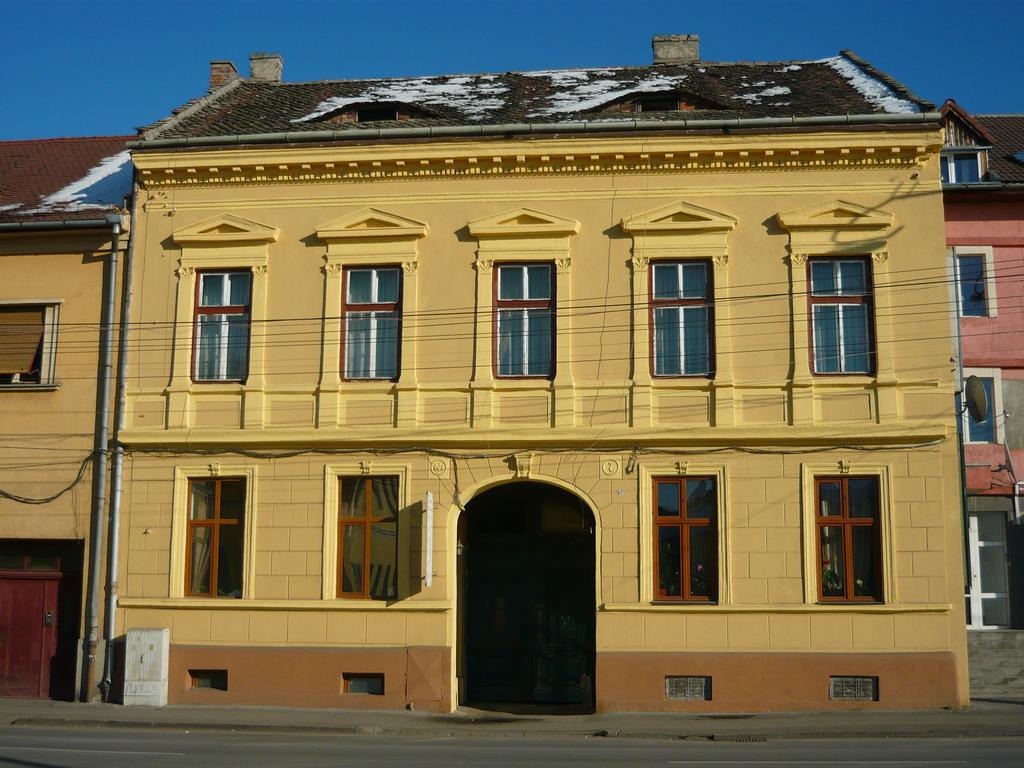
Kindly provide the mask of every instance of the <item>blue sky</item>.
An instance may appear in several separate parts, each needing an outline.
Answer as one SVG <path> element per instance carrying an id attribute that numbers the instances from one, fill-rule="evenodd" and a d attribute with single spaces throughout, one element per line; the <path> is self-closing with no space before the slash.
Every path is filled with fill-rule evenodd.
<path id="1" fill-rule="evenodd" d="M 210 59 L 230 59 L 246 75 L 251 51 L 275 51 L 284 57 L 284 79 L 288 81 L 642 64 L 651 61 L 650 39 L 653 34 L 699 33 L 703 59 L 713 61 L 818 59 L 849 48 L 936 104 L 951 96 L 973 113 L 1024 112 L 1024 73 L 1019 44 L 1024 31 L 1024 0 L 278 0 L 0 0 L 0 140 L 129 133 L 206 91 Z"/>

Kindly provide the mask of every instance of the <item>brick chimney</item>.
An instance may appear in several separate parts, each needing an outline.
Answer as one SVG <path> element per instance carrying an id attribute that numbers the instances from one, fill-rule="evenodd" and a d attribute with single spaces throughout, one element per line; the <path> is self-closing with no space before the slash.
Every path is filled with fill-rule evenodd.
<path id="1" fill-rule="evenodd" d="M 699 46 L 699 35 L 693 34 L 683 35 L 655 35 L 652 40 L 653 58 L 653 64 L 686 64 L 700 61 Z"/>
<path id="2" fill-rule="evenodd" d="M 250 79 L 259 81 L 274 82 L 280 82 L 282 78 L 283 61 L 280 55 L 275 53 L 254 53 L 249 56 L 250 62 Z"/>
<path id="3" fill-rule="evenodd" d="M 231 81 L 239 78 L 239 74 L 236 69 L 233 63 L 229 61 L 210 61 L 210 67 L 209 90 L 212 91 Z"/>

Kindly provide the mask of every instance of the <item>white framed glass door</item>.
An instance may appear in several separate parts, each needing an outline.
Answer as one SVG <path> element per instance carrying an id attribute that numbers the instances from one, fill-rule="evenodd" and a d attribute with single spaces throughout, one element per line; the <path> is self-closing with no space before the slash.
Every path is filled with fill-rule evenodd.
<path id="1" fill-rule="evenodd" d="M 968 627 L 972 629 L 986 629 L 1007 628 L 1010 623 L 1007 587 L 1008 578 L 1006 563 L 1007 551 L 1005 514 L 1001 512 L 969 512 L 968 538 L 970 565 L 970 585 L 967 593 Z"/>

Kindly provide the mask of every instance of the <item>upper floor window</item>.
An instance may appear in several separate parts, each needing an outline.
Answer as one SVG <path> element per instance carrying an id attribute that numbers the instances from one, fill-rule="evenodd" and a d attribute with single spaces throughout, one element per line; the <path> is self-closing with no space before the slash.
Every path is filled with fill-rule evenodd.
<path id="1" fill-rule="evenodd" d="M 951 248 L 957 291 L 958 312 L 961 317 L 996 317 L 995 274 L 994 270 L 993 251 L 992 246 L 956 246 Z"/>
<path id="2" fill-rule="evenodd" d="M 654 478 L 656 509 L 654 524 L 655 544 L 655 594 L 657 600 L 682 600 L 713 601 L 717 599 L 717 502 L 716 481 L 714 477 Z"/>
<path id="3" fill-rule="evenodd" d="M 977 378 L 985 392 L 987 407 L 985 419 L 976 421 L 962 404 L 963 398 L 958 394 L 957 399 L 957 409 L 962 412 L 963 426 L 963 432 L 966 442 L 973 443 L 991 443 L 1000 442 L 997 430 L 996 414 L 1002 411 L 996 397 L 997 393 L 996 380 L 993 376 L 978 375 Z"/>
<path id="4" fill-rule="evenodd" d="M 861 602 L 882 601 L 879 477 L 873 476 L 815 477 L 816 514 L 815 519 L 818 551 L 819 587 L 819 599 L 826 602 L 844 601 Z"/>
<path id="5" fill-rule="evenodd" d="M 651 265 L 651 308 L 653 333 L 652 344 L 653 373 L 657 376 L 710 375 L 713 371 L 712 358 L 713 296 L 709 263 L 702 261 L 660 262 Z"/>
<path id="6" fill-rule="evenodd" d="M 339 596 L 378 599 L 391 599 L 397 595 L 397 557 L 399 478 L 395 476 L 376 477 L 341 477 L 339 484 L 340 502 L 338 539 L 339 545 L 337 592 Z"/>
<path id="7" fill-rule="evenodd" d="M 401 315 L 401 270 L 397 267 L 381 268 L 350 268 L 345 270 L 343 318 L 344 330 L 344 377 L 350 379 L 396 379 L 398 375 Z"/>
<path id="8" fill-rule="evenodd" d="M 553 341 L 555 328 L 555 311 L 553 281 L 553 268 L 551 264 L 498 265 L 496 272 L 495 340 L 497 376 L 550 377 L 554 369 Z"/>
<path id="9" fill-rule="evenodd" d="M 185 594 L 191 596 L 224 597 L 241 597 L 243 585 L 244 538 L 246 498 L 246 481 L 241 478 L 204 478 L 189 480 L 189 502 L 186 547 L 186 577 Z"/>
<path id="10" fill-rule="evenodd" d="M 47 385 L 55 383 L 56 342 L 59 313 L 59 304 L 41 304 L 19 303 L 0 305 L 0 387 L 7 385 Z"/>
<path id="11" fill-rule="evenodd" d="M 942 183 L 955 184 L 973 183 L 981 181 L 981 160 L 979 151 L 966 151 L 944 153 L 940 155 L 940 165 Z"/>
<path id="12" fill-rule="evenodd" d="M 818 373 L 872 373 L 874 364 L 872 329 L 873 323 L 872 301 L 873 296 L 867 259 L 814 259 L 809 262 L 810 286 L 811 333 L 813 341 L 813 372 Z"/>
<path id="13" fill-rule="evenodd" d="M 983 255 L 957 255 L 957 282 L 961 316 L 987 316 L 985 269 L 985 260 Z"/>
<path id="14" fill-rule="evenodd" d="M 195 334 L 194 377 L 195 381 L 244 381 L 248 374 L 252 276 L 250 271 L 200 272 L 197 287 L 197 305 L 195 309 Z"/>

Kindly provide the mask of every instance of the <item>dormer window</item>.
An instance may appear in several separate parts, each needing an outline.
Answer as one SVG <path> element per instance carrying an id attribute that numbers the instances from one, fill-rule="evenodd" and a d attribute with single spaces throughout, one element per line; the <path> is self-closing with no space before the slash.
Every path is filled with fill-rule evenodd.
<path id="1" fill-rule="evenodd" d="M 390 122 L 437 117 L 433 112 L 420 106 L 396 101 L 387 102 L 364 101 L 356 103 L 350 103 L 317 117 L 314 122 L 333 124 L 383 122 Z"/>
<path id="2" fill-rule="evenodd" d="M 399 119 L 399 109 L 395 106 L 384 105 L 386 106 L 373 106 L 363 107 L 356 110 L 356 122 L 395 121 Z"/>
<path id="3" fill-rule="evenodd" d="M 673 94 L 652 94 L 637 97 L 634 102 L 634 111 L 639 112 L 654 112 L 677 111 L 681 108 L 679 95 Z M 692 105 L 686 105 L 686 108 L 692 109 Z"/>
<path id="4" fill-rule="evenodd" d="M 595 108 L 591 111 L 616 114 L 631 113 L 673 112 L 680 111 L 707 110 L 722 110 L 723 106 L 687 93 L 678 91 L 656 91 L 635 93 L 624 96 Z"/>
<path id="5" fill-rule="evenodd" d="M 974 149 L 964 151 L 943 151 L 940 157 L 940 166 L 942 182 L 946 184 L 963 184 L 980 182 L 982 177 L 982 153 Z"/>

